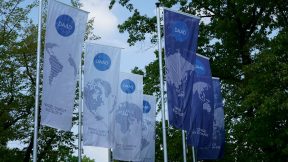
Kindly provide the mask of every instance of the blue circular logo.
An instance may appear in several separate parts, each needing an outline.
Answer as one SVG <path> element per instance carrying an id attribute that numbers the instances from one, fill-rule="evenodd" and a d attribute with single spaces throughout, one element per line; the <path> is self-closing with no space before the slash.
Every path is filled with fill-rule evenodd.
<path id="1" fill-rule="evenodd" d="M 73 19 L 68 15 L 60 15 L 56 20 L 55 26 L 58 33 L 63 36 L 66 37 L 70 36 L 74 32 L 75 28 L 75 23 Z"/>
<path id="2" fill-rule="evenodd" d="M 128 79 L 126 79 L 122 81 L 121 84 L 121 88 L 124 93 L 130 94 L 134 92 L 135 90 L 135 86 L 134 82 Z"/>
<path id="3" fill-rule="evenodd" d="M 143 101 L 143 113 L 149 113 L 150 109 L 151 109 L 151 106 L 148 101 L 144 100 Z"/>
<path id="4" fill-rule="evenodd" d="M 188 39 L 189 35 L 187 24 L 181 21 L 176 21 L 172 24 L 171 28 L 173 37 L 177 40 L 175 41 L 182 42 Z"/>
<path id="5" fill-rule="evenodd" d="M 204 64 L 198 59 L 196 59 L 196 74 L 199 75 L 205 75 L 206 71 Z"/>
<path id="6" fill-rule="evenodd" d="M 93 63 L 94 61 L 94 65 L 96 68 L 97 69 L 101 71 L 105 71 L 109 69 L 111 65 L 111 60 L 109 56 L 107 54 L 103 53 L 98 53 L 94 58 Z"/>

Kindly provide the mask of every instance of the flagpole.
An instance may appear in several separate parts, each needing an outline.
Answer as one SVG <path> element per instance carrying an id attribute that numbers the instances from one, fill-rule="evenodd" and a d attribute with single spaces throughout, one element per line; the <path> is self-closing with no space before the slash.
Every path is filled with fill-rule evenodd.
<path id="1" fill-rule="evenodd" d="M 78 131 L 78 162 L 81 162 L 82 160 L 82 54 L 80 58 L 79 76 L 79 103 L 78 114 L 79 118 Z"/>
<path id="2" fill-rule="evenodd" d="M 192 152 L 193 158 L 193 162 L 196 162 L 196 155 L 195 148 L 196 147 L 192 146 Z M 191 6 L 193 1 L 194 0 L 191 0 Z M 192 135 L 191 139 L 193 137 Z"/>
<path id="3" fill-rule="evenodd" d="M 38 123 L 39 105 L 39 90 L 40 66 L 40 62 L 41 44 L 41 38 L 42 14 L 42 0 L 39 0 L 38 18 L 38 32 L 37 49 L 37 58 L 36 83 L 35 100 L 34 118 L 34 132 L 33 149 L 33 162 L 37 162 L 37 147 L 38 129 Z"/>
<path id="4" fill-rule="evenodd" d="M 186 149 L 185 136 L 185 132 L 186 131 L 182 130 L 182 138 L 183 152 L 183 161 L 186 162 Z"/>
<path id="5" fill-rule="evenodd" d="M 111 162 L 111 149 L 109 147 L 108 152 L 108 162 Z"/>
<path id="6" fill-rule="evenodd" d="M 163 77 L 162 54 L 161 34 L 160 27 L 160 3 L 158 2 L 157 4 L 156 2 L 157 19 L 157 23 L 158 41 L 158 48 L 159 60 L 159 64 L 160 82 L 160 86 L 161 98 L 161 102 L 162 120 L 162 126 L 163 140 L 164 162 L 168 162 L 167 151 L 166 133 L 165 118 L 164 100 L 163 83 Z"/>
<path id="7" fill-rule="evenodd" d="M 193 158 L 193 162 L 196 162 L 196 155 L 195 148 L 196 147 L 192 146 L 192 152 Z"/>

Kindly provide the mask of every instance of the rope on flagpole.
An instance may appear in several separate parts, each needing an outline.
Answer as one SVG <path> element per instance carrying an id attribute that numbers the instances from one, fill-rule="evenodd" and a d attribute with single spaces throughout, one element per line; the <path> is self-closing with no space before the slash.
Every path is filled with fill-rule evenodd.
<path id="1" fill-rule="evenodd" d="M 156 2 L 157 20 L 157 24 L 158 42 L 158 48 L 159 60 L 159 64 L 160 82 L 160 86 L 161 98 L 161 102 L 162 120 L 162 124 L 163 142 L 164 160 L 164 162 L 168 162 L 167 149 L 166 133 L 165 118 L 164 100 L 164 96 L 163 79 L 163 74 L 162 57 L 162 47 L 161 40 L 160 17 L 160 5 L 162 5 L 158 2 L 157 4 Z"/>
<path id="2" fill-rule="evenodd" d="M 39 106 L 39 90 L 40 66 L 40 62 L 41 44 L 41 35 L 42 17 L 42 0 L 39 0 L 38 18 L 38 32 L 37 49 L 37 56 L 36 79 L 36 83 L 35 100 L 34 118 L 34 132 L 33 149 L 33 162 L 37 162 L 37 148 L 38 128 L 38 124 Z"/>

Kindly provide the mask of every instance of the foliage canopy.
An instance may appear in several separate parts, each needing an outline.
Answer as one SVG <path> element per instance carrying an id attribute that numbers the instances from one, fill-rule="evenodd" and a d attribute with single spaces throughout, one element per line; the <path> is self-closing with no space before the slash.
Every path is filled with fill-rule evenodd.
<path id="1" fill-rule="evenodd" d="M 288 161 L 288 146 L 287 142 L 288 136 L 288 125 L 287 121 L 288 117 L 288 98 L 287 75 L 288 59 L 287 49 L 288 1 L 283 0 L 275 1 L 263 0 L 265 1 L 253 0 L 195 0 L 191 1 L 183 0 L 160 0 L 159 2 L 165 7 L 172 7 L 176 8 L 180 11 L 199 16 L 201 20 L 198 43 L 197 53 L 210 57 L 210 60 L 213 76 L 220 77 L 222 85 L 222 91 L 225 101 L 225 119 L 226 135 L 225 156 L 221 161 Z M 141 14 L 133 5 L 133 1 L 127 0 L 111 0 L 110 8 L 117 4 L 126 8 L 131 12 L 131 16 L 123 23 L 118 26 L 120 32 L 128 32 L 129 36 L 127 42 L 131 45 L 144 40 L 146 34 L 154 35 L 150 41 L 155 44 L 156 26 L 156 18 Z M 158 60 L 145 66 L 145 71 L 135 67 L 134 72 L 144 75 L 144 92 L 150 94 L 159 92 L 159 74 L 157 65 Z M 182 148 L 178 130 L 169 129 L 168 144 L 169 155 L 168 159 L 172 161 L 181 161 L 182 153 L 177 151 Z M 157 131 L 157 155 L 156 161 L 162 161 L 162 153 L 161 146 L 162 141 L 158 140 L 161 136 L 161 131 Z M 176 138 L 180 141 L 178 145 L 174 146 Z M 158 124 L 157 130 L 162 127 Z M 171 144 L 170 138 L 174 139 Z"/>

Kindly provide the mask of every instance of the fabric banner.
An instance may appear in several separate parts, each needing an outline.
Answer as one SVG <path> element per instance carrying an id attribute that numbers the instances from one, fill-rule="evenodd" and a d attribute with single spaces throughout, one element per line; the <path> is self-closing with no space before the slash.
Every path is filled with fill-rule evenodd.
<path id="1" fill-rule="evenodd" d="M 211 141 L 211 137 L 213 130 L 213 117 L 214 113 L 213 104 L 214 103 L 213 96 L 212 78 L 211 73 L 210 67 L 209 58 L 202 56 L 197 54 L 196 59 L 195 73 L 193 85 L 193 91 L 192 107 L 189 118 L 184 119 L 188 122 L 187 127 L 185 127 L 188 133 L 187 140 L 187 144 L 193 146 L 197 148 L 209 145 Z"/>
<path id="2" fill-rule="evenodd" d="M 199 147 L 197 150 L 197 159 L 200 160 L 214 160 L 222 158 L 224 154 L 225 135 L 224 122 L 224 114 L 223 101 L 221 91 L 221 87 L 220 83 L 219 78 L 213 78 L 213 82 L 214 102 L 214 114 L 213 127 L 212 142 L 209 147 Z"/>
<path id="3" fill-rule="evenodd" d="M 141 162 L 154 162 L 155 160 L 155 129 L 156 109 L 156 100 L 154 96 L 147 95 L 143 95 L 143 111 L 142 130 L 141 150 Z"/>
<path id="4" fill-rule="evenodd" d="M 143 76 L 134 74 L 124 73 L 120 73 L 119 79 L 118 90 L 118 102 L 116 110 L 114 112 L 114 136 L 115 144 L 113 148 L 113 159 L 128 161 L 140 161 L 141 159 L 140 155 L 141 151 L 142 118 L 143 104 Z"/>
<path id="5" fill-rule="evenodd" d="M 192 85 L 194 73 L 194 69 L 198 37 L 199 24 L 200 18 L 185 14 L 183 14 L 166 9 L 164 9 L 164 20 L 165 52 L 165 61 L 166 71 L 167 87 L 168 107 L 169 121 L 170 125 L 174 126 L 174 127 L 183 129 L 183 124 L 187 111 L 187 109 L 191 109 L 192 95 L 193 85 Z"/>
<path id="6" fill-rule="evenodd" d="M 43 91 L 41 111 L 41 124 L 62 130 L 70 131 L 72 127 L 72 116 L 74 104 L 75 90 L 76 89 L 77 77 L 84 38 L 88 13 L 53 0 L 49 2 L 46 32 L 44 55 L 43 84 Z"/>
<path id="7" fill-rule="evenodd" d="M 112 121 L 112 113 L 116 106 L 117 102 L 116 98 L 118 94 L 118 86 L 120 63 L 120 55 L 121 49 L 119 48 L 101 45 L 91 44 L 87 44 L 86 48 L 84 70 L 84 93 L 83 122 L 83 145 L 90 146 L 97 146 L 102 147 L 111 148 L 113 143 L 111 134 L 112 132 L 111 119 Z"/>

